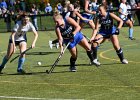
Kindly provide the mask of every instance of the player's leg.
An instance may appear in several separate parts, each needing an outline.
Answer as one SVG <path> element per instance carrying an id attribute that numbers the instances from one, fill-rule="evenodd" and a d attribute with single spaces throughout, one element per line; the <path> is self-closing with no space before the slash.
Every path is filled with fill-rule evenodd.
<path id="1" fill-rule="evenodd" d="M 105 40 L 101 34 L 97 34 L 97 35 L 94 40 L 91 46 L 92 52 L 93 50 L 93 56 L 94 60 L 93 63 L 96 64 L 96 62 L 99 66 L 100 65 L 100 61 L 99 63 L 98 60 L 97 53 L 99 45 L 104 41 L 105 41 Z"/>
<path id="2" fill-rule="evenodd" d="M 133 25 L 132 21 L 128 20 L 127 19 L 126 23 L 129 27 L 129 38 L 130 40 L 134 40 L 133 33 Z"/>
<path id="3" fill-rule="evenodd" d="M 91 28 L 94 29 L 95 29 L 95 25 L 93 21 L 94 20 L 90 20 L 88 23 Z"/>
<path id="4" fill-rule="evenodd" d="M 83 28 L 85 25 L 85 24 L 90 24 L 91 27 L 95 27 L 94 23 L 92 24 L 93 21 L 84 20 L 80 20 L 80 26 L 82 30 Z M 87 19 L 92 20 L 92 15 L 88 15 L 84 13 L 83 12 L 82 17 Z M 91 23 L 89 23 L 89 22 L 90 22 Z"/>
<path id="5" fill-rule="evenodd" d="M 85 23 L 81 21 L 80 22 L 80 23 L 81 31 L 85 25 Z"/>
<path id="6" fill-rule="evenodd" d="M 86 51 L 91 63 L 96 65 L 97 66 L 101 65 L 100 64 L 99 62 L 93 63 L 95 59 L 94 59 L 93 55 L 93 51 L 92 51 L 90 46 L 88 42 L 84 36 L 83 38 L 80 42 L 79 45 L 81 45 Z"/>
<path id="7" fill-rule="evenodd" d="M 52 41 L 50 39 L 49 42 L 49 47 L 52 49 L 54 45 L 54 43 L 57 49 L 59 48 L 59 44 L 58 39 L 56 39 Z"/>
<path id="8" fill-rule="evenodd" d="M 14 50 L 13 43 L 9 42 L 8 46 L 7 53 L 3 59 L 3 60 L 0 66 L 0 73 L 5 66 L 8 61 L 11 57 L 14 52 L 12 51 Z"/>
<path id="9" fill-rule="evenodd" d="M 20 73 L 25 73 L 25 71 L 23 69 L 23 65 L 25 61 L 25 54 L 24 54 L 20 56 L 18 61 L 18 65 L 17 72 Z M 23 42 L 20 42 L 19 46 L 20 52 L 21 53 L 25 51 L 27 47 L 27 45 L 25 41 L 21 41 Z"/>
<path id="10" fill-rule="evenodd" d="M 123 52 L 120 46 L 119 41 L 117 35 L 112 35 L 111 39 L 110 39 L 113 45 L 114 49 L 115 49 L 118 56 L 120 60 L 123 64 L 128 64 L 128 62 L 124 57 Z"/>
<path id="11" fill-rule="evenodd" d="M 70 68 L 69 68 L 71 72 L 76 72 L 75 61 L 76 63 L 77 57 L 77 49 L 78 48 L 74 47 L 70 49 L 69 50 L 71 54 L 70 63 Z"/>
<path id="12" fill-rule="evenodd" d="M 84 36 L 83 38 L 79 43 L 79 45 L 83 47 L 86 51 L 89 58 L 91 62 L 93 61 L 92 50 L 91 51 L 90 46 L 88 42 Z"/>

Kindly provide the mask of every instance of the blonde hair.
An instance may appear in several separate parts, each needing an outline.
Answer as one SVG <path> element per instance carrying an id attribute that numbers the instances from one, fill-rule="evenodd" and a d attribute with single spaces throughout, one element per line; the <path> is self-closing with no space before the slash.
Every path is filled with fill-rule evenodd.
<path id="1" fill-rule="evenodd" d="M 63 19 L 62 15 L 58 14 L 54 14 L 53 17 L 55 19 Z"/>

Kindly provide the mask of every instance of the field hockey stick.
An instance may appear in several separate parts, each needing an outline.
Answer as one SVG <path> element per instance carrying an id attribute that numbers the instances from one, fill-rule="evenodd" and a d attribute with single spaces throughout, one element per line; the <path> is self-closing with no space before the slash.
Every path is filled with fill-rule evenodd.
<path id="1" fill-rule="evenodd" d="M 12 62 L 19 57 L 24 54 L 31 49 L 33 48 L 31 47 L 30 47 L 24 51 L 23 52 L 12 59 L 11 58 L 10 63 Z"/>
<path id="2" fill-rule="evenodd" d="M 90 41 L 90 38 L 83 34 L 82 34 L 88 41 L 88 43 L 92 43 Z"/>
<path id="3" fill-rule="evenodd" d="M 83 34 L 84 37 L 89 41 L 90 41 L 90 38 Z"/>
<path id="4" fill-rule="evenodd" d="M 46 73 L 50 74 L 51 73 L 52 73 L 55 67 L 63 55 L 66 50 L 70 44 L 72 42 L 68 42 L 68 43 L 62 53 L 60 53 L 60 54 L 50 69 L 51 70 L 46 70 Z"/>

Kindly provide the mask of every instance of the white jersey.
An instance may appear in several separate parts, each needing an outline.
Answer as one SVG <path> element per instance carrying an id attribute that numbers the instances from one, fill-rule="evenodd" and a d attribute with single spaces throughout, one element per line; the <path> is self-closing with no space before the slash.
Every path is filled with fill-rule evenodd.
<path id="1" fill-rule="evenodd" d="M 127 9 L 131 10 L 131 7 L 128 3 L 127 8 Z M 128 14 L 131 14 L 131 11 L 127 11 Z"/>
<path id="2" fill-rule="evenodd" d="M 70 12 L 67 12 L 65 16 L 65 20 L 67 17 L 70 17 Z"/>
<path id="3" fill-rule="evenodd" d="M 92 9 L 93 11 L 97 11 L 99 6 L 96 2 L 92 2 Z"/>
<path id="4" fill-rule="evenodd" d="M 121 17 L 124 21 L 126 18 L 126 16 L 124 16 L 127 15 L 128 13 L 127 12 L 127 8 L 126 4 L 121 3 L 119 8 L 123 9 L 122 10 L 122 11 L 123 14 L 122 14 L 120 14 L 120 19 Z M 124 13 L 125 15 L 124 14 L 123 16 Z"/>
<path id="5" fill-rule="evenodd" d="M 23 26 L 21 21 L 18 21 L 15 25 L 13 29 L 14 32 L 16 32 L 15 37 L 15 41 L 19 41 L 26 40 L 26 35 L 27 31 L 32 30 L 32 31 L 36 31 L 35 28 L 31 22 L 29 22 L 24 26 Z M 10 39 L 12 39 L 11 36 Z"/>

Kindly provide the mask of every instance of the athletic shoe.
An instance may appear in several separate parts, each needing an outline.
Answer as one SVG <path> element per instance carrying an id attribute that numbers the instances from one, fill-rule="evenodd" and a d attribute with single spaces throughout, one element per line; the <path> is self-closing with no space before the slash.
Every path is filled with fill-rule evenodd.
<path id="1" fill-rule="evenodd" d="M 49 40 L 49 46 L 51 50 L 53 47 L 52 41 Z"/>
<path id="2" fill-rule="evenodd" d="M 76 67 L 74 66 L 70 66 L 70 68 L 69 68 L 71 72 L 76 72 Z"/>
<path id="3" fill-rule="evenodd" d="M 4 74 L 2 72 L 2 69 L 0 69 L 0 74 Z"/>
<path id="4" fill-rule="evenodd" d="M 4 74 L 2 72 L 3 67 L 2 69 L 0 64 L 0 74 Z"/>
<path id="5" fill-rule="evenodd" d="M 123 59 L 121 62 L 123 63 L 121 64 L 128 64 L 128 63 L 127 59 Z"/>
<path id="6" fill-rule="evenodd" d="M 91 63 L 92 65 L 99 66 L 101 65 L 99 61 L 97 60 L 99 59 L 94 59 Z"/>
<path id="7" fill-rule="evenodd" d="M 22 69 L 18 70 L 17 69 L 18 74 L 26 74 L 26 72 Z"/>
<path id="8" fill-rule="evenodd" d="M 130 40 L 135 40 L 135 38 L 133 37 L 129 37 Z"/>
<path id="9" fill-rule="evenodd" d="M 59 43 L 56 43 L 56 47 L 58 50 L 59 46 Z"/>

